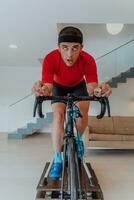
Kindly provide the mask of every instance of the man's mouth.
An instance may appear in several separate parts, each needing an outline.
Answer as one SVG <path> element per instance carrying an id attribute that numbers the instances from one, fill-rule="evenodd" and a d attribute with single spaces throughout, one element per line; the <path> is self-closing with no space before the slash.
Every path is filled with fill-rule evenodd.
<path id="1" fill-rule="evenodd" d="M 73 59 L 67 59 L 67 62 L 72 63 L 73 63 Z"/>

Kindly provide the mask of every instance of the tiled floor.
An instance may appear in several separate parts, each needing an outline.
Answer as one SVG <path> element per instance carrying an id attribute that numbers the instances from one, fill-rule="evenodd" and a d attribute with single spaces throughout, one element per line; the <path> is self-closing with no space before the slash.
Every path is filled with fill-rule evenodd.
<path id="1" fill-rule="evenodd" d="M 51 160 L 53 154 L 51 144 L 50 135 L 48 134 L 33 135 L 33 136 L 20 141 L 7 141 L 7 134 L 1 134 L 0 137 L 0 200 L 34 200 L 36 195 L 36 187 L 44 167 L 46 161 Z M 104 200 L 134 200 L 134 151 L 122 151 L 118 150 L 114 151 L 108 150 L 89 150 L 91 151 L 86 153 L 86 159 L 91 161 L 90 162 L 95 171 L 104 194 Z"/>

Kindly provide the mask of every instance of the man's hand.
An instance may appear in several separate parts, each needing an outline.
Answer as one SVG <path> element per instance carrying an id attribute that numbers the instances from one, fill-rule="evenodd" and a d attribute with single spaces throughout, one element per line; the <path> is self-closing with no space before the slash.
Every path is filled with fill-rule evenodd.
<path id="1" fill-rule="evenodd" d="M 39 80 L 40 81 L 38 81 L 33 85 L 32 89 L 32 93 L 36 95 L 37 96 L 50 96 L 52 89 L 52 84 L 50 84 L 46 83 L 46 84 Z"/>
<path id="2" fill-rule="evenodd" d="M 109 84 L 105 83 L 100 84 L 98 87 L 97 86 L 94 90 L 94 95 L 98 97 L 102 96 L 106 96 L 106 97 L 110 96 L 111 92 L 112 94 L 111 86 L 110 88 Z"/>

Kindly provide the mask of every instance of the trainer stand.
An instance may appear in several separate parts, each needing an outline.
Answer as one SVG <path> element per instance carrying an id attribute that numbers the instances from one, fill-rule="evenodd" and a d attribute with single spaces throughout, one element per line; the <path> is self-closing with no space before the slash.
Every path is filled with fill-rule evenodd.
<path id="1" fill-rule="evenodd" d="M 82 189 L 82 199 L 84 200 L 88 199 L 89 200 L 103 200 L 103 194 L 101 189 L 94 171 L 91 166 L 91 164 L 86 162 L 83 160 L 80 165 L 80 177 Z M 60 199 L 61 197 L 61 179 L 55 179 L 49 178 L 49 172 L 51 168 L 52 162 L 47 162 L 44 169 L 39 182 L 37 188 L 36 200 L 49 199 Z M 64 192 L 64 199 L 69 199 L 67 192 L 68 191 Z M 67 170 L 65 170 L 65 181 L 67 181 Z"/>

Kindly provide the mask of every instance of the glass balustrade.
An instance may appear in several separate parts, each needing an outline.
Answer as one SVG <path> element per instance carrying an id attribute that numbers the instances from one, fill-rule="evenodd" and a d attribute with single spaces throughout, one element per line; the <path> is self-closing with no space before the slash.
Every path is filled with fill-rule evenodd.
<path id="1" fill-rule="evenodd" d="M 110 80 L 110 79 L 119 75 L 120 75 L 121 72 L 124 72 L 128 70 L 132 67 L 134 67 L 134 40 L 132 40 L 127 43 L 106 54 L 96 59 L 96 62 L 98 67 L 99 81 L 101 82 Z"/>

